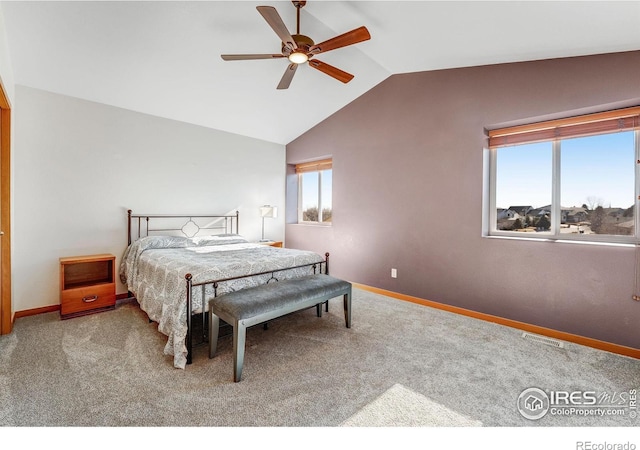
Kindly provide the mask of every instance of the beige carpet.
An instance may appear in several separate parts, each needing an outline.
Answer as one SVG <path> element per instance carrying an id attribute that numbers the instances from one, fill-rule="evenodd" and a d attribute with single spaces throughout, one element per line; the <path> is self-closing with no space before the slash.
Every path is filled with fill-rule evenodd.
<path id="1" fill-rule="evenodd" d="M 134 302 L 119 302 L 115 310 L 61 321 L 58 312 L 18 318 L 11 334 L 0 336 L 0 427 L 74 427 L 120 427 L 334 427 L 339 434 L 362 431 L 369 437 L 396 427 L 410 433 L 456 428 L 456 434 L 489 430 L 494 427 L 616 427 L 619 436 L 621 427 L 637 430 L 640 420 L 630 415 L 589 416 L 548 414 L 540 420 L 528 420 L 517 409 L 519 395 L 529 387 L 562 391 L 628 392 L 640 386 L 640 361 L 568 343 L 561 349 L 523 338 L 521 331 L 354 289 L 352 328 L 345 328 L 341 299 L 333 299 L 329 312 L 318 318 L 312 308 L 272 322 L 266 331 L 260 326 L 248 330 L 243 382 L 233 383 L 231 337 L 221 338 L 217 356 L 209 360 L 206 346 L 195 347 L 193 363 L 183 370 L 173 368 L 173 357 L 162 354 L 166 339 Z M 233 429 L 233 446 L 244 432 Z M 324 438 L 312 438 L 313 443 L 326 444 Z M 308 446 L 306 440 L 294 440 L 296 444 Z"/>
<path id="2" fill-rule="evenodd" d="M 395 384 L 381 395 L 341 424 L 342 426 L 353 427 L 371 426 L 376 427 L 466 427 L 475 427 L 482 426 L 482 422 L 470 419 L 432 400 L 399 384 Z"/>

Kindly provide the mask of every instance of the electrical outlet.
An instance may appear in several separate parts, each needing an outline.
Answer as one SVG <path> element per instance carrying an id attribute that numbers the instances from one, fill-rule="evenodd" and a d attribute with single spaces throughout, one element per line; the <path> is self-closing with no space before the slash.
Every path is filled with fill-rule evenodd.
<path id="1" fill-rule="evenodd" d="M 393 278 L 397 278 L 397 270 L 396 268 L 392 268 L 391 271 L 391 277 Z"/>

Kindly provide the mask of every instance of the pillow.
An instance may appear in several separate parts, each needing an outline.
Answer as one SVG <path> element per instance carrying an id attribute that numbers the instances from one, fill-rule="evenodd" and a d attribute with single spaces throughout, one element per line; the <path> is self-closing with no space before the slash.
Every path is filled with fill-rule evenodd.
<path id="1" fill-rule="evenodd" d="M 121 281 L 126 285 L 129 281 L 133 284 L 133 278 L 136 273 L 137 262 L 140 256 L 145 250 L 150 249 L 177 248 L 187 248 L 190 244 L 190 240 L 182 236 L 147 236 L 138 239 L 126 248 L 121 262 L 120 277 Z"/>
<path id="2" fill-rule="evenodd" d="M 161 248 L 183 248 L 189 246 L 190 240 L 183 236 L 175 236 L 159 235 L 157 236 L 149 236 L 143 237 L 134 242 L 132 245 L 137 245 L 140 249 Z"/>
<path id="3" fill-rule="evenodd" d="M 217 235 L 202 236 L 190 238 L 191 243 L 195 246 L 208 246 L 221 245 L 242 243 L 246 243 L 249 241 L 247 239 L 237 234 L 221 234 Z"/>

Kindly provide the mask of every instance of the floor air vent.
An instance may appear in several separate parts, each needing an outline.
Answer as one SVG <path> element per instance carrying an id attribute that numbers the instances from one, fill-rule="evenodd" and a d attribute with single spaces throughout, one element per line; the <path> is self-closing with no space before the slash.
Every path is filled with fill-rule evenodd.
<path id="1" fill-rule="evenodd" d="M 529 333 L 525 332 L 522 335 L 523 338 L 540 343 L 558 348 L 564 348 L 564 344 L 561 341 L 547 337 Z"/>

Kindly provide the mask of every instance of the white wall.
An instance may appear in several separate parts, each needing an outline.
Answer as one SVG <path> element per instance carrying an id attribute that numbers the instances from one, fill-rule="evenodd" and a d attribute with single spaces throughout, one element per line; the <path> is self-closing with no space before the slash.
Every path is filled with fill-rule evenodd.
<path id="1" fill-rule="evenodd" d="M 11 106 L 14 104 L 14 77 L 4 23 L 4 17 L 1 3 L 0 5 L 0 82 L 2 85 L 5 93 Z M 13 195 L 13 179 L 11 179 L 11 215 L 12 218 L 14 214 Z M 12 302 L 11 312 L 15 311 L 13 296 L 14 289 L 13 282 L 11 287 L 12 295 L 11 304 Z M 11 126 L 11 135 L 14 136 L 14 122 L 12 119 Z M 13 155 L 11 155 L 11 160 L 12 174 L 14 164 Z M 11 225 L 13 231 L 13 222 Z M 11 250 L 13 256 L 13 247 Z"/>
<path id="2" fill-rule="evenodd" d="M 259 206 L 265 204 L 284 205 L 285 149 L 282 145 L 129 111 L 17 85 L 14 113 L 15 130 L 14 139 L 14 255 L 13 260 L 14 312 L 59 304 L 59 257 L 108 252 L 117 256 L 117 265 L 126 247 L 126 209 L 141 213 L 215 213 L 240 212 L 240 233 L 254 241 L 261 237 Z M 264 225 L 269 237 L 280 240 L 284 238 L 284 213 Z M 126 288 L 119 284 L 118 293 L 126 292 Z"/>
<path id="3" fill-rule="evenodd" d="M 10 57 L 6 34 L 5 32 L 4 17 L 2 10 L 2 5 L 0 5 L 0 80 L 11 103 L 13 106 L 14 92 L 14 77 Z"/>

